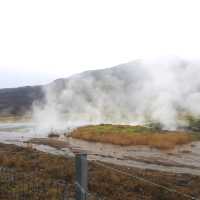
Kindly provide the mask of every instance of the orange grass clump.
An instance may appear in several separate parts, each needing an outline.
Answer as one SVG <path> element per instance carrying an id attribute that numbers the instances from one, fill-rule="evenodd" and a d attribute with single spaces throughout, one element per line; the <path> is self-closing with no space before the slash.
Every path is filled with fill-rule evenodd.
<path id="1" fill-rule="evenodd" d="M 124 129 L 121 128 L 121 126 L 113 125 L 107 125 L 110 126 L 109 128 L 99 129 L 100 124 L 96 126 L 90 126 L 82 127 L 78 128 L 72 132 L 71 136 L 74 138 L 81 139 L 89 141 L 96 142 L 108 143 L 118 145 L 146 145 L 154 148 L 163 149 L 172 149 L 177 145 L 181 145 L 189 143 L 193 141 L 193 138 L 189 133 L 173 131 L 169 132 L 169 131 L 152 132 L 147 132 L 147 130 L 141 133 L 137 132 L 135 132 L 134 127 L 135 126 L 132 126 L 133 128 L 131 132 L 131 126 L 124 126 Z M 126 133 L 126 128 L 128 128 L 128 129 Z"/>

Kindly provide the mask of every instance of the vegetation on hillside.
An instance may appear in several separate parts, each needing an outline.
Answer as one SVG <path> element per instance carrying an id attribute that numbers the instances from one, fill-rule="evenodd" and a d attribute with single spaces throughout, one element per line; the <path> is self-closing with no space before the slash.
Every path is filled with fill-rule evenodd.
<path id="1" fill-rule="evenodd" d="M 195 117 L 191 116 L 187 116 L 186 119 L 188 123 L 187 129 L 195 132 L 200 132 L 200 118 Z"/>
<path id="2" fill-rule="evenodd" d="M 5 116 L 9 115 L 7 114 L 14 115 L 23 115 L 26 113 L 31 111 L 32 105 L 34 101 L 38 101 L 43 102 L 44 100 L 44 95 L 43 91 L 42 86 L 36 86 L 30 87 L 32 86 L 28 86 L 26 87 L 10 88 L 4 89 L 0 89 L 0 115 Z"/>

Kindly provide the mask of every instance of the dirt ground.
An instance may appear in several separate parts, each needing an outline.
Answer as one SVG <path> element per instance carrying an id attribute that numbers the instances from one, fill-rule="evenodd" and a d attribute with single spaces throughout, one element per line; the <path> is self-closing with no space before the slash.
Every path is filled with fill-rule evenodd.
<path id="1" fill-rule="evenodd" d="M 39 150 L 43 151 L 46 146 L 48 153 L 56 153 L 62 155 L 67 155 L 72 156 L 72 149 L 78 149 L 87 153 L 89 161 L 97 160 L 103 162 L 121 166 L 132 167 L 136 168 L 153 170 L 166 172 L 170 172 L 194 175 L 200 176 L 200 159 L 198 159 L 200 154 L 200 142 L 194 142 L 190 144 L 178 146 L 172 150 L 162 150 L 146 147 L 148 146 L 126 146 L 116 145 L 101 143 L 90 142 L 69 137 L 62 137 L 58 138 L 34 138 L 26 142 L 26 146 L 32 145 Z M 53 148 L 51 151 L 47 148 Z"/>

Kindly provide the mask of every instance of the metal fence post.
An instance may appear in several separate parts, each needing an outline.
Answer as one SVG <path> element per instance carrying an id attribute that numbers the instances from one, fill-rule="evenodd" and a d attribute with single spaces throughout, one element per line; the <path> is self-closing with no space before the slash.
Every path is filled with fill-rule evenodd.
<path id="1" fill-rule="evenodd" d="M 87 199 L 87 195 L 88 179 L 88 171 L 87 154 L 85 153 L 77 153 L 75 157 L 75 161 L 76 175 L 76 200 L 85 200 Z"/>

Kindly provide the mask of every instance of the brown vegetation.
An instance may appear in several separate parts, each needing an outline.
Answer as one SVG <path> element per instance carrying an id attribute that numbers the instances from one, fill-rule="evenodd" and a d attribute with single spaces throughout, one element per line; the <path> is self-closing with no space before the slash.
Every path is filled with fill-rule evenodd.
<path id="1" fill-rule="evenodd" d="M 9 200 L 18 199 L 30 199 L 37 200 L 35 199 L 54 200 L 58 199 L 58 192 L 53 183 L 64 181 L 68 180 L 69 194 L 68 192 L 69 197 L 74 195 L 74 188 L 72 182 L 74 179 L 74 168 L 72 160 L 59 156 L 55 156 L 42 153 L 32 149 L 30 145 L 28 148 L 24 148 L 11 145 L 0 144 L 0 165 L 1 169 L 5 168 L 9 171 L 5 173 L 0 172 L 0 199 L 5 199 Z M 37 194 L 35 194 L 36 190 L 33 188 L 37 188 Z M 24 197 L 19 197 L 20 194 Z M 12 175 L 14 171 L 15 176 Z M 34 193 L 31 195 L 32 191 Z"/>
<path id="2" fill-rule="evenodd" d="M 92 126 L 87 126 L 78 128 L 74 130 L 71 134 L 73 138 L 81 139 L 94 142 L 98 142 L 109 143 L 119 145 L 146 145 L 153 148 L 164 149 L 172 149 L 177 145 L 181 145 L 189 143 L 197 139 L 194 135 L 185 132 L 169 131 L 161 131 L 150 128 L 139 126 L 131 126 L 125 125 L 127 126 L 117 125 L 94 125 Z"/>
<path id="3" fill-rule="evenodd" d="M 89 198 L 89 200 L 94 200 L 98 199 L 97 196 L 99 196 L 106 200 L 142 200 L 140 199 L 149 200 L 184 200 L 188 199 L 178 194 L 168 192 L 163 189 L 158 188 L 152 185 L 116 172 L 98 165 L 94 162 L 89 162 L 89 191 L 93 198 Z M 74 171 L 74 160 L 64 157 L 46 154 L 32 149 L 28 149 L 11 145 L 0 144 L 0 167 L 8 167 L 17 170 L 17 171 L 26 173 L 39 172 L 39 176 L 36 177 L 38 181 L 45 181 L 49 179 L 58 180 L 66 180 L 70 187 L 68 187 L 68 194 L 72 197 L 74 197 L 74 178 L 75 180 Z M 130 174 L 138 176 L 150 180 L 154 182 L 177 190 L 177 191 L 199 197 L 200 193 L 200 177 L 183 174 L 175 175 L 177 174 L 160 172 L 150 170 L 146 170 L 109 165 L 110 166 L 118 169 Z M 55 196 L 50 196 L 47 200 L 56 200 Z M 29 179 L 25 179 L 28 183 L 33 180 Z M 53 195 L 53 191 L 49 194 Z M 1 190 L 3 185 L 1 183 Z"/>
<path id="4" fill-rule="evenodd" d="M 40 144 L 47 145 L 54 148 L 59 149 L 65 148 L 69 147 L 69 144 L 67 142 L 58 140 L 51 138 L 33 138 L 26 142 L 28 144 L 26 145 L 36 144 Z"/>

